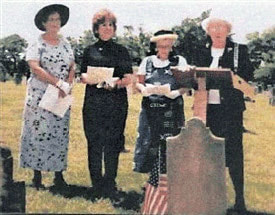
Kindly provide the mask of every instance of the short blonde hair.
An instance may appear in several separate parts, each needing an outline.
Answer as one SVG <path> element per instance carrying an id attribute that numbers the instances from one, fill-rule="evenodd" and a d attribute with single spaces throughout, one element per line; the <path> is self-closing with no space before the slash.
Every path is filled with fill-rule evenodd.
<path id="1" fill-rule="evenodd" d="M 223 19 L 217 18 L 209 18 L 205 20 L 202 23 L 202 28 L 206 31 L 207 35 L 209 31 L 209 25 L 213 23 L 220 22 L 226 25 L 228 30 L 228 34 L 230 34 L 232 29 L 232 24 L 227 21 Z"/>
<path id="2" fill-rule="evenodd" d="M 115 15 L 114 14 L 114 13 L 107 9 L 101 9 L 101 10 L 95 13 L 92 19 L 92 27 L 94 35 L 95 35 L 98 39 L 99 35 L 97 31 L 98 31 L 99 25 L 105 23 L 106 20 L 110 21 L 113 24 L 115 32 L 116 30 L 116 24 L 117 20 Z"/>

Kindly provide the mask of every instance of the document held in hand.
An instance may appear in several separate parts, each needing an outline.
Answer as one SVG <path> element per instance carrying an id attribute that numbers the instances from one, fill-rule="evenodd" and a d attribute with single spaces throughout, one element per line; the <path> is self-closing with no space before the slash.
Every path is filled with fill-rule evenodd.
<path id="1" fill-rule="evenodd" d="M 64 115 L 71 105 L 73 99 L 71 95 L 68 95 L 63 98 L 58 96 L 59 94 L 59 89 L 50 84 L 49 84 L 44 95 L 43 96 L 38 106 L 60 117 L 64 117 Z"/>
<path id="2" fill-rule="evenodd" d="M 170 84 L 158 85 L 146 84 L 147 92 L 150 94 L 163 95 L 167 94 L 171 92 L 170 88 Z"/>
<path id="3" fill-rule="evenodd" d="M 94 67 L 88 66 L 87 71 L 88 81 L 94 84 L 98 84 L 104 82 L 106 82 L 112 79 L 114 71 L 114 68 L 100 67 Z"/>

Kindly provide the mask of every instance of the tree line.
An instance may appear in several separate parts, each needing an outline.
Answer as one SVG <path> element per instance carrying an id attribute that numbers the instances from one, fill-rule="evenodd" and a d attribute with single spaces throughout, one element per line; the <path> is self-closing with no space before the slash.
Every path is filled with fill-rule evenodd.
<path id="1" fill-rule="evenodd" d="M 247 35 L 250 57 L 254 67 L 254 81 L 266 85 L 271 84 L 275 84 L 275 27 L 266 30 L 262 33 L 254 32 Z M 17 83 L 21 83 L 23 76 L 29 76 L 30 72 L 27 64 L 24 58 L 24 54 L 28 44 L 25 39 L 16 34 L 14 34 L 0 39 L 0 81 L 4 81 L 12 79 Z M 210 15 L 211 10 L 203 12 L 198 18 L 185 18 L 180 25 L 173 26 L 172 30 L 178 34 L 178 40 L 174 47 L 177 53 L 185 57 L 189 64 L 194 64 L 194 60 L 192 56 L 193 52 L 198 50 L 202 45 L 206 43 L 206 36 L 204 31 L 201 26 L 201 22 Z M 115 37 L 115 40 L 127 48 L 133 61 L 133 66 L 137 66 L 149 51 L 150 39 L 153 33 L 144 31 L 142 27 L 138 27 L 136 35 L 134 32 L 134 27 L 130 25 L 122 27 L 124 28 L 123 35 Z M 87 30 L 78 38 L 69 37 L 67 38 L 73 49 L 78 73 L 82 59 L 82 55 L 85 47 L 97 41 L 91 30 Z"/>

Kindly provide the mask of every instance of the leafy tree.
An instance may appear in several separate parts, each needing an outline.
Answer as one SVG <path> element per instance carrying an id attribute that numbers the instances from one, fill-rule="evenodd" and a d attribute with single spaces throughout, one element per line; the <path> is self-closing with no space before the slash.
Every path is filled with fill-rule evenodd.
<path id="1" fill-rule="evenodd" d="M 248 46 L 249 46 L 250 54 L 253 63 L 256 70 L 255 69 L 254 75 L 255 79 L 264 83 L 265 85 L 270 84 L 275 84 L 275 27 L 271 27 L 273 28 L 268 29 L 261 34 L 257 32 L 248 35 L 247 37 L 249 41 Z"/>
<path id="2" fill-rule="evenodd" d="M 7 75 L 8 73 L 8 72 L 4 65 L 0 62 L 0 80 L 1 82 L 5 82 L 8 78 L 7 76 L 9 75 Z"/>
<path id="3" fill-rule="evenodd" d="M 209 17 L 211 10 L 211 9 L 202 13 L 201 16 L 193 19 L 189 18 L 184 19 L 181 24 L 182 25 L 176 26 L 175 25 L 172 29 L 174 32 L 178 34 L 178 41 L 176 45 L 176 49 L 179 54 L 185 57 L 189 65 L 190 64 L 194 64 L 195 62 L 194 56 L 193 53 L 194 53 L 201 48 L 200 47 L 204 45 L 206 42 L 206 36 L 204 31 L 201 26 L 201 22 L 205 19 Z"/>
<path id="4" fill-rule="evenodd" d="M 131 26 L 124 26 L 124 32 L 123 37 L 117 37 L 117 41 L 128 49 L 130 55 L 133 61 L 133 65 L 139 65 L 141 59 L 145 57 L 146 56 L 146 52 L 148 52 L 149 48 L 151 34 L 149 33 L 144 33 L 144 31 L 142 27 L 138 27 L 138 35 L 136 35 L 132 32 L 134 32 L 134 27 L 130 25 Z"/>
<path id="5" fill-rule="evenodd" d="M 22 38 L 18 35 L 17 34 L 13 34 L 2 39 L 0 39 L 0 62 L 6 69 L 6 70 L 11 76 L 16 78 L 16 83 L 20 83 L 22 79 L 23 74 L 19 73 L 17 68 L 18 64 L 22 57 L 22 54 L 27 46 L 27 44 L 26 40 Z M 1 70 L 1 72 L 3 71 L 5 70 Z"/>

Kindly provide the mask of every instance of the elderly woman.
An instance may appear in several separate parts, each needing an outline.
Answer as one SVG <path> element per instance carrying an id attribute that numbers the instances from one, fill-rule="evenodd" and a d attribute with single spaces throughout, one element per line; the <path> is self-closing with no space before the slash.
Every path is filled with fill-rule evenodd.
<path id="1" fill-rule="evenodd" d="M 187 62 L 182 56 L 176 55 L 172 50 L 174 44 L 178 36 L 171 31 L 167 30 L 160 30 L 154 34 L 154 35 L 151 39 L 152 50 L 151 55 L 144 58 L 140 65 L 137 73 L 139 82 L 137 86 L 143 96 L 142 103 L 142 107 L 139 119 L 138 133 L 139 133 L 136 145 L 134 161 L 134 171 L 141 172 L 150 172 L 149 186 L 153 186 L 157 189 L 159 182 L 159 175 L 166 173 L 166 138 L 170 136 L 174 136 L 178 134 L 184 122 L 183 101 L 182 94 L 184 93 L 184 89 L 179 87 L 173 74 L 171 71 L 171 67 L 181 67 L 183 70 L 187 68 Z M 169 86 L 170 89 L 165 89 L 165 86 Z"/>
<path id="2" fill-rule="evenodd" d="M 132 73 L 131 61 L 127 49 L 113 41 L 116 30 L 116 17 L 111 11 L 104 9 L 97 12 L 92 19 L 93 29 L 93 34 L 99 39 L 96 43 L 85 48 L 81 68 L 81 73 L 86 73 L 88 66 L 99 67 L 105 67 L 114 68 L 114 72 L 113 76 L 118 78 L 113 87 L 106 87 L 98 88 L 97 84 L 84 78 L 82 80 L 86 84 L 86 89 L 83 110 L 83 115 L 84 129 L 88 144 L 88 160 L 90 175 L 92 182 L 94 194 L 97 196 L 112 196 L 116 190 L 116 181 L 119 158 L 119 154 L 123 149 L 125 141 L 124 132 L 128 108 L 127 92 L 125 87 L 129 82 L 129 78 L 127 74 Z M 103 158 L 105 166 L 105 175 L 102 174 L 102 162 Z"/>
<path id="3" fill-rule="evenodd" d="M 242 143 L 243 131 L 243 111 L 245 111 L 245 104 L 242 92 L 225 83 L 216 83 L 213 79 L 213 83 L 207 83 L 209 90 L 209 102 L 207 108 L 207 125 L 216 136 L 225 137 L 226 165 L 229 169 L 229 173 L 233 183 L 236 195 L 234 209 L 242 213 L 246 210 L 244 196 L 244 181 L 243 158 L 243 147 Z M 250 62 L 246 46 L 235 43 L 230 39 L 230 35 L 232 26 L 228 21 L 220 18 L 208 18 L 201 23 L 208 36 L 208 42 L 205 47 L 199 50 L 196 66 L 216 68 L 220 67 L 225 68 L 229 68 L 236 74 L 247 80 L 252 80 L 253 68 Z M 218 102 L 211 103 L 210 101 L 217 100 L 210 97 L 214 94 L 219 95 Z"/>
<path id="4" fill-rule="evenodd" d="M 42 182 L 41 171 L 55 171 L 54 184 L 58 187 L 64 187 L 66 183 L 63 178 L 62 173 L 67 167 L 67 157 L 69 138 L 69 128 L 70 110 L 66 112 L 63 118 L 56 115 L 40 107 L 39 104 L 48 86 L 52 85 L 58 89 L 59 97 L 64 97 L 70 93 L 74 75 L 74 57 L 73 52 L 69 44 L 63 37 L 58 34 L 60 28 L 66 24 L 69 18 L 69 8 L 63 5 L 55 4 L 44 7 L 40 10 L 35 17 L 35 24 L 38 29 L 45 32 L 27 49 L 26 59 L 31 69 L 32 74 L 28 81 L 27 94 L 24 111 L 24 118 L 21 139 L 21 143 L 20 166 L 26 168 L 30 168 L 34 170 L 33 186 L 37 188 L 44 188 Z"/>

